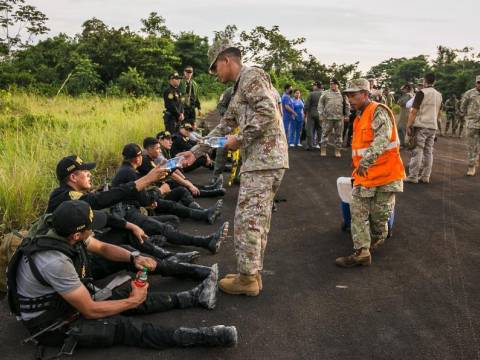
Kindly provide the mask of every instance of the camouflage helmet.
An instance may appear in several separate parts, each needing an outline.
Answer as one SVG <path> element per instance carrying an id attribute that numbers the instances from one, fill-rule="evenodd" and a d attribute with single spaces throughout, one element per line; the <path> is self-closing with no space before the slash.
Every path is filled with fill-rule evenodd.
<path id="1" fill-rule="evenodd" d="M 347 85 L 346 89 L 342 92 L 348 93 L 350 92 L 354 92 L 365 91 L 370 92 L 370 83 L 367 79 L 363 78 L 358 78 L 360 79 L 355 79 L 350 81 Z"/>
<path id="2" fill-rule="evenodd" d="M 208 56 L 210 64 L 209 68 L 209 72 L 213 74 L 212 69 L 213 69 L 219 55 L 225 51 L 232 48 L 237 49 L 241 51 L 241 48 L 233 43 L 228 39 L 218 39 L 214 41 L 214 42 L 210 47 L 208 51 Z"/>

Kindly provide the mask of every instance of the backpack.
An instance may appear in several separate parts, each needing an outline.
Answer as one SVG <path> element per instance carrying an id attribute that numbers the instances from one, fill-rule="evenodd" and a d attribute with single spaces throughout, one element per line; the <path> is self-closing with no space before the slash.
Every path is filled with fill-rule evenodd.
<path id="1" fill-rule="evenodd" d="M 7 288 L 7 283 L 6 274 L 8 263 L 12 257 L 15 251 L 22 241 L 27 234 L 27 230 L 21 230 L 19 231 L 13 231 L 4 235 L 0 239 L 0 292 L 6 292 Z"/>

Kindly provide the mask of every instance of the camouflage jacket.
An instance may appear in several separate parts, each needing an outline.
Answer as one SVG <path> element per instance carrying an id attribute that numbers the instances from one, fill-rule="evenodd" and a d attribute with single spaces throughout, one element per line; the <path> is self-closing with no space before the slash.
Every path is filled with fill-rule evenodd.
<path id="1" fill-rule="evenodd" d="M 238 126 L 241 132 L 237 135 L 240 145 L 240 149 L 243 162 L 241 172 L 277 169 L 285 169 L 289 168 L 288 157 L 288 147 L 282 120 L 278 107 L 274 90 L 268 75 L 261 68 L 243 66 L 234 85 L 234 93 L 227 111 L 218 124 L 207 136 L 223 136 L 229 133 Z M 208 145 L 200 144 L 191 149 L 197 158 L 209 150 Z"/>
<path id="2" fill-rule="evenodd" d="M 455 113 L 457 108 L 457 104 L 458 100 L 454 98 L 450 97 L 445 101 L 444 106 L 445 112 L 450 113 Z"/>
<path id="3" fill-rule="evenodd" d="M 374 132 L 374 139 L 366 151 L 360 162 L 361 166 L 368 169 L 385 150 L 390 142 L 390 139 L 393 128 L 393 124 L 386 109 L 381 106 L 378 106 L 374 113 L 374 117 L 372 121 L 372 128 Z M 361 197 L 372 197 L 377 192 L 403 192 L 403 180 L 399 180 L 377 187 L 372 187 L 356 186 L 353 191 L 353 195 Z M 361 116 L 360 112 L 356 115 Z"/>
<path id="4" fill-rule="evenodd" d="M 461 114 L 465 116 L 465 120 L 467 128 L 480 129 L 480 92 L 476 88 L 472 88 L 463 94 L 460 107 Z"/>
<path id="5" fill-rule="evenodd" d="M 342 119 L 349 114 L 350 108 L 348 101 L 342 94 L 340 91 L 335 92 L 331 90 L 325 90 L 322 94 L 318 103 L 318 112 L 321 119 L 338 120 Z"/>
<path id="6" fill-rule="evenodd" d="M 220 97 L 219 101 L 217 105 L 217 110 L 221 116 L 224 116 L 227 110 L 231 100 L 233 93 L 233 86 L 230 86 L 224 91 Z"/>

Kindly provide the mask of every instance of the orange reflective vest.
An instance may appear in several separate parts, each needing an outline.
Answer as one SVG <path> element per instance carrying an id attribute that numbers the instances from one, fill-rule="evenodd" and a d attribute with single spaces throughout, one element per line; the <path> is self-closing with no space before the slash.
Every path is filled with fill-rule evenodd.
<path id="1" fill-rule="evenodd" d="M 368 172 L 366 176 L 359 176 L 354 169 L 352 176 L 354 177 L 354 186 L 359 185 L 367 187 L 375 187 L 385 185 L 394 181 L 405 178 L 405 171 L 402 160 L 400 156 L 400 144 L 396 126 L 394 116 L 390 109 L 384 105 L 372 101 L 364 110 L 361 117 L 357 116 L 354 121 L 352 143 L 352 158 L 354 168 L 357 169 L 362 158 L 374 139 L 374 132 L 372 128 L 372 123 L 375 111 L 378 106 L 382 106 L 388 111 L 393 127 L 390 138 L 390 142 L 382 154 L 378 156 L 377 160 L 368 168 Z"/>

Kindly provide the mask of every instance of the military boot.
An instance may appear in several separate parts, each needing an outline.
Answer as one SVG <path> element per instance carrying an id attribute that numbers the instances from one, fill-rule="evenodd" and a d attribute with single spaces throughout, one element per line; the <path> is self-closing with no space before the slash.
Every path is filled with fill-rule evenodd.
<path id="1" fill-rule="evenodd" d="M 210 185 L 203 186 L 203 189 L 208 190 L 223 188 L 223 176 L 221 175 L 218 176 L 213 178 Z"/>
<path id="2" fill-rule="evenodd" d="M 168 259 L 166 260 L 161 260 L 157 261 L 157 266 L 154 272 L 163 276 L 167 276 L 181 278 L 188 278 L 196 280 L 203 280 L 210 276 L 212 268 L 205 266 L 187 263 L 173 262 Z"/>
<path id="3" fill-rule="evenodd" d="M 325 157 L 327 154 L 327 148 L 325 146 L 321 146 L 320 152 L 320 156 Z"/>
<path id="4" fill-rule="evenodd" d="M 337 158 L 341 158 L 341 153 L 340 149 L 335 149 L 335 157 Z"/>
<path id="5" fill-rule="evenodd" d="M 214 346 L 219 346 L 232 347 L 237 345 L 238 337 L 236 326 L 232 326 L 216 325 L 218 326 L 209 327 L 191 328 L 181 327 L 176 330 L 173 335 L 173 339 L 177 345 L 186 347 L 189 346 L 201 345 Z"/>
<path id="6" fill-rule="evenodd" d="M 223 205 L 223 200 L 218 200 L 215 205 L 207 209 L 197 209 L 191 208 L 190 212 L 191 218 L 195 219 L 196 220 L 201 220 L 206 221 L 210 224 L 213 224 L 218 217 L 221 213 L 221 209 Z"/>
<path id="7" fill-rule="evenodd" d="M 181 308 L 187 308 L 197 306 L 199 305 L 205 308 L 210 310 L 215 308 L 216 304 L 216 300 L 218 285 L 218 264 L 214 264 L 211 268 L 210 274 L 201 284 L 194 288 L 190 290 L 181 292 L 176 294 L 180 309 Z"/>
<path id="8" fill-rule="evenodd" d="M 196 243 L 198 240 L 198 246 L 201 246 L 209 250 L 212 254 L 216 254 L 221 246 L 221 245 L 226 238 L 228 234 L 229 228 L 229 222 L 227 221 L 222 224 L 216 232 L 211 235 L 207 236 L 196 236 L 195 239 Z"/>
<path id="9" fill-rule="evenodd" d="M 233 277 L 220 279 L 219 286 L 222 291 L 229 294 L 236 295 L 258 296 L 260 292 L 256 274 L 252 275 L 239 274 Z"/>
<path id="10" fill-rule="evenodd" d="M 256 279 L 258 284 L 259 290 L 262 291 L 263 289 L 263 283 L 262 278 L 259 270 L 256 275 Z M 238 276 L 239 276 L 239 274 L 235 274 L 231 273 L 224 276 L 226 277 L 223 278 L 229 279 L 234 278 Z"/>
<path id="11" fill-rule="evenodd" d="M 362 248 L 355 251 L 352 255 L 343 257 L 338 257 L 335 262 L 337 266 L 343 267 L 347 268 L 361 265 L 363 266 L 367 266 L 371 265 L 371 256 L 370 252 L 368 248 Z"/>
<path id="12" fill-rule="evenodd" d="M 201 188 L 199 197 L 215 197 L 224 196 L 226 193 L 226 189 L 224 188 L 218 188 L 216 189 L 202 189 Z"/>
<path id="13" fill-rule="evenodd" d="M 469 166 L 466 174 L 468 176 L 474 176 L 476 172 L 476 170 L 475 166 Z"/>
<path id="14" fill-rule="evenodd" d="M 173 255 L 166 258 L 170 261 L 182 263 L 191 263 L 195 260 L 200 257 L 200 252 L 196 251 L 191 251 L 193 252 L 177 253 L 173 253 Z"/>

